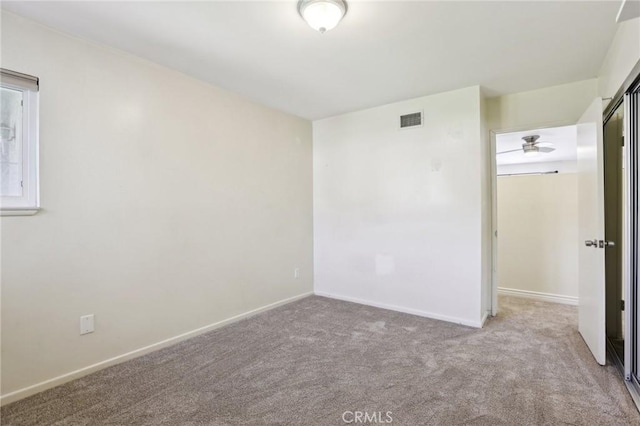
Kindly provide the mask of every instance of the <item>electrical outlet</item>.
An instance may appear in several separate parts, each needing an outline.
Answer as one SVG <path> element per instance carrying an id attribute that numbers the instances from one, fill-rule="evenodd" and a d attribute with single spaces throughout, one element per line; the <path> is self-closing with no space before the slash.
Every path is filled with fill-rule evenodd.
<path id="1" fill-rule="evenodd" d="M 81 316 L 80 319 L 80 334 L 82 335 L 94 332 L 94 316 L 95 315 L 91 314 L 89 315 Z"/>
<path id="2" fill-rule="evenodd" d="M 298 268 L 294 268 L 294 278 L 297 279 L 300 277 L 300 269 Z"/>

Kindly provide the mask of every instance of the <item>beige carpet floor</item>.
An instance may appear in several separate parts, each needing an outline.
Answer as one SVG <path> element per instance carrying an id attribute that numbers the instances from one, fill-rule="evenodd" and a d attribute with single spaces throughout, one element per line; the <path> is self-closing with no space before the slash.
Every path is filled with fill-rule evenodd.
<path id="1" fill-rule="evenodd" d="M 344 425 L 343 412 L 381 413 L 392 425 L 640 425 L 640 416 L 614 366 L 598 367 L 578 333 L 576 307 L 504 297 L 500 301 L 500 313 L 481 330 L 365 306 L 313 296 L 110 368 L 1 408 L 1 425 L 265 425 Z M 354 420 L 350 413 L 344 419 Z"/>

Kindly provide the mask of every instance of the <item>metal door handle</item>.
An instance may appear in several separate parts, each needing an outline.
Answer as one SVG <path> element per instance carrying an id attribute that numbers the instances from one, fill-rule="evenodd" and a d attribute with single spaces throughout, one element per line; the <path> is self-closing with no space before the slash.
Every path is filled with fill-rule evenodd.
<path id="1" fill-rule="evenodd" d="M 592 247 L 597 248 L 598 246 L 598 242 L 595 238 L 594 240 L 587 240 L 585 241 L 585 245 L 588 247 Z"/>
<path id="2" fill-rule="evenodd" d="M 611 241 L 599 240 L 599 246 L 600 248 L 613 247 L 615 246 L 615 242 L 613 241 Z"/>

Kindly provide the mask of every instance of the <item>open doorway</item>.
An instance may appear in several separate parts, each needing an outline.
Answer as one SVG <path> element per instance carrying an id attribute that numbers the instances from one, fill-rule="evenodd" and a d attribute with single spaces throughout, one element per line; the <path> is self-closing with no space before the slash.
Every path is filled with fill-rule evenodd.
<path id="1" fill-rule="evenodd" d="M 575 125 L 514 132 L 491 131 L 492 144 L 492 255 L 492 315 L 498 314 L 498 293 L 578 305 L 578 330 L 597 363 L 603 365 L 613 360 L 624 374 L 625 382 L 636 404 L 640 407 L 640 151 L 640 63 L 603 112 L 603 99 L 595 98 Z M 544 277 L 531 284 L 531 273 L 540 274 L 551 257 L 559 268 L 546 277 L 554 278 L 565 268 L 576 268 L 572 276 L 578 281 L 575 294 L 567 294 Z M 566 251 L 562 258 L 553 250 L 559 246 L 558 235 L 548 231 L 555 223 L 549 217 L 555 217 L 559 222 L 572 217 L 573 225 L 567 221 L 561 228 L 565 230 L 577 229 L 577 236 L 571 244 L 578 249 L 576 263 Z M 534 192 L 526 183 L 527 177 L 550 178 L 563 176 L 575 175 L 574 191 L 562 191 L 562 185 L 552 185 Z M 545 132 L 564 128 L 576 137 L 571 149 L 565 143 L 551 140 Z M 551 195 L 559 192 L 567 195 L 561 200 L 569 203 L 554 215 L 548 206 L 557 206 L 559 202 L 548 202 Z M 573 158 L 557 158 L 559 146 L 568 148 Z M 504 205 L 508 202 L 514 203 L 516 214 L 510 214 Z M 541 193 L 544 197 L 534 201 Z M 570 196 L 577 193 L 577 200 Z"/>
<path id="2" fill-rule="evenodd" d="M 578 240 L 577 153 L 577 132 L 575 124 L 561 127 L 540 128 L 523 131 L 497 134 L 495 138 L 496 163 L 495 172 L 496 213 L 494 227 L 497 231 L 494 252 L 494 271 L 498 294 L 517 296 L 546 301 L 577 305 L 578 301 Z"/>
<path id="3" fill-rule="evenodd" d="M 612 357 L 619 365 L 624 365 L 625 360 L 624 347 L 624 326 L 625 294 L 623 284 L 623 217 L 624 196 L 626 192 L 624 188 L 624 162 L 623 158 L 624 140 L 624 105 L 620 104 L 605 118 L 603 133 L 604 198 L 605 240 L 607 247 L 605 254 L 605 311 L 607 346 Z"/>

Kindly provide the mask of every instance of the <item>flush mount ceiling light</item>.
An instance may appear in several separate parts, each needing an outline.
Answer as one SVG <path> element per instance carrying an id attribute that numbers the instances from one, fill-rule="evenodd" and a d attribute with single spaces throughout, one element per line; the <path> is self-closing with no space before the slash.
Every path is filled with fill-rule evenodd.
<path id="1" fill-rule="evenodd" d="M 298 5 L 298 11 L 302 18 L 314 29 L 322 33 L 332 29 L 339 23 L 346 13 L 347 7 L 346 3 L 342 0 L 299 0 Z"/>

